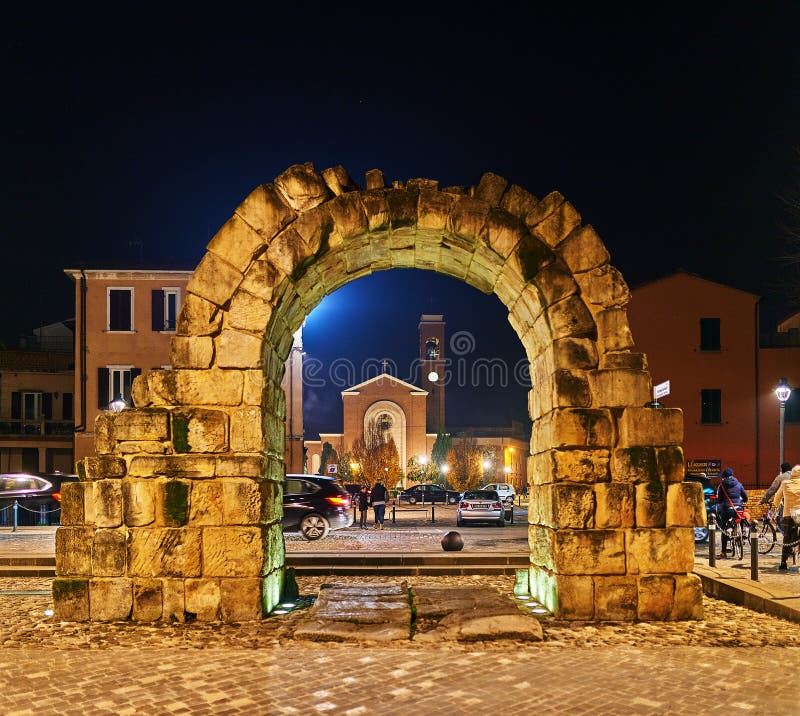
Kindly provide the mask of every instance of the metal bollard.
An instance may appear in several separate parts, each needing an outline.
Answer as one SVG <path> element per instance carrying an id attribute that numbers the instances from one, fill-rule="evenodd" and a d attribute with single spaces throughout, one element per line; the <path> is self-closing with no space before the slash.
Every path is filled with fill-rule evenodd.
<path id="1" fill-rule="evenodd" d="M 709 533 L 708 537 L 709 553 L 709 558 L 708 563 L 710 567 L 716 567 L 716 531 L 717 527 L 715 517 L 712 513 L 709 519 L 708 527 Z"/>
<path id="2" fill-rule="evenodd" d="M 758 560 L 758 524 L 756 519 L 751 526 L 750 539 L 751 565 L 750 576 L 752 581 L 759 581 Z"/>
<path id="3" fill-rule="evenodd" d="M 396 524 L 396 516 L 395 512 L 396 508 L 394 504 L 392 506 L 392 524 Z"/>
<path id="4" fill-rule="evenodd" d="M 435 503 L 431 501 L 431 523 L 435 523 Z"/>
<path id="5" fill-rule="evenodd" d="M 18 502 L 15 498 L 13 505 L 13 523 L 12 532 L 17 531 L 18 521 L 18 511 L 19 507 Z"/>

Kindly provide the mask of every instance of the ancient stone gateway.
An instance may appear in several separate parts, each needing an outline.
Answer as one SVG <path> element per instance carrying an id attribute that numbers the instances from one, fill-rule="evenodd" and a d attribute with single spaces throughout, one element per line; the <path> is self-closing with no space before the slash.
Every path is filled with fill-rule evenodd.
<path id="1" fill-rule="evenodd" d="M 235 621 L 260 618 L 280 600 L 285 552 L 281 526 L 285 399 L 279 383 L 295 330 L 325 295 L 370 272 L 401 267 L 426 269 L 449 275 L 500 298 L 530 360 L 532 380 L 529 532 L 531 591 L 561 618 L 587 620 L 677 620 L 702 617 L 701 584 L 692 572 L 694 560 L 693 526 L 705 519 L 698 485 L 683 483 L 682 418 L 680 410 L 644 408 L 652 387 L 645 356 L 635 352 L 625 307 L 630 294 L 601 240 L 558 191 L 541 199 L 489 172 L 474 187 L 439 188 L 437 181 L 418 179 L 387 186 L 380 170 L 367 172 L 365 189 L 358 188 L 341 166 L 318 173 L 307 164 L 295 165 L 248 196 L 211 241 L 190 282 L 171 348 L 172 370 L 153 372 L 134 381 L 134 409 L 98 417 L 95 456 L 84 461 L 85 480 L 64 487 L 61 526 L 56 534 L 57 574 L 53 588 L 57 618 L 68 620 L 182 620 L 190 614 L 201 620 Z"/>

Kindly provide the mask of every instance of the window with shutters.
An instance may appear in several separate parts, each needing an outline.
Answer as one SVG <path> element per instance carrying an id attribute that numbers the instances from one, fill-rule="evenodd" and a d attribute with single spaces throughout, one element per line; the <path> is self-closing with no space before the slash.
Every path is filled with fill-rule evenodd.
<path id="1" fill-rule="evenodd" d="M 74 398 L 73 393 L 62 393 L 62 420 L 73 420 L 74 416 Z"/>
<path id="2" fill-rule="evenodd" d="M 171 332 L 176 330 L 176 325 L 177 317 L 180 306 L 180 288 L 176 287 L 168 287 L 161 289 L 152 290 L 152 330 L 160 332 Z"/>
<path id="3" fill-rule="evenodd" d="M 33 421 L 40 420 L 43 416 L 43 411 L 42 407 L 43 401 L 41 392 L 22 392 L 22 419 L 25 421 Z"/>
<path id="4" fill-rule="evenodd" d="M 700 351 L 717 351 L 721 350 L 720 318 L 700 318 Z"/>
<path id="5" fill-rule="evenodd" d="M 107 330 L 110 332 L 132 332 L 134 328 L 133 299 L 133 288 L 125 287 L 107 288 Z"/>
<path id="6" fill-rule="evenodd" d="M 132 405 L 131 394 L 131 387 L 133 379 L 141 374 L 141 369 L 126 365 L 113 365 L 98 369 L 98 408 L 105 410 L 109 408 L 109 403 L 121 397 L 128 405 Z"/>
<path id="7" fill-rule="evenodd" d="M 717 389 L 701 389 L 701 422 L 704 424 L 722 424 L 721 411 L 721 390 Z"/>

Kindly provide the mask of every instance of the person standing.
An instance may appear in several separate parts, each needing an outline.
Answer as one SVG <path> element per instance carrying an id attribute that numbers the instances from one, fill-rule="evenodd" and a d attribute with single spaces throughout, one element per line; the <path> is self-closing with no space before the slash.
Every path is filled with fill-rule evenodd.
<path id="1" fill-rule="evenodd" d="M 374 512 L 375 523 L 373 528 L 383 530 L 384 528 L 384 522 L 386 505 L 389 498 L 389 492 L 382 482 L 382 478 L 378 477 L 375 485 L 372 490 L 370 499 Z"/>
<path id="2" fill-rule="evenodd" d="M 772 502 L 774 496 L 777 492 L 780 485 L 789 478 L 792 468 L 789 462 L 783 462 L 780 467 L 780 471 L 773 481 L 758 504 L 763 505 Z"/>
<path id="3" fill-rule="evenodd" d="M 357 496 L 360 522 L 359 523 L 360 528 L 365 529 L 367 528 L 367 520 L 370 494 L 366 485 L 363 485 Z"/>
<path id="4" fill-rule="evenodd" d="M 782 500 L 784 506 L 782 522 L 783 534 L 783 545 L 779 570 L 784 571 L 788 569 L 787 560 L 794 548 L 793 544 L 798 538 L 798 522 L 791 516 L 800 509 L 800 463 L 792 468 L 789 478 L 781 483 L 775 495 L 775 499 L 779 506 Z"/>
<path id="5" fill-rule="evenodd" d="M 720 474 L 722 481 L 717 490 L 717 521 L 722 531 L 721 536 L 721 554 L 717 556 L 723 559 L 727 557 L 728 538 L 725 529 L 729 520 L 733 519 L 737 510 L 741 510 L 748 499 L 747 493 L 741 482 L 735 477 L 732 468 L 725 468 Z"/>

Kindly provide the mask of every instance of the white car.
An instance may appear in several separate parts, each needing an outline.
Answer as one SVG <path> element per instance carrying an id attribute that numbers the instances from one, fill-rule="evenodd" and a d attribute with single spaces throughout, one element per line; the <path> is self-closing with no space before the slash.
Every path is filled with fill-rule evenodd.
<path id="1" fill-rule="evenodd" d="M 492 483 L 483 486 L 480 490 L 493 490 L 497 492 L 501 500 L 507 503 L 513 503 L 515 498 L 515 490 L 512 484 L 506 483 Z"/>

